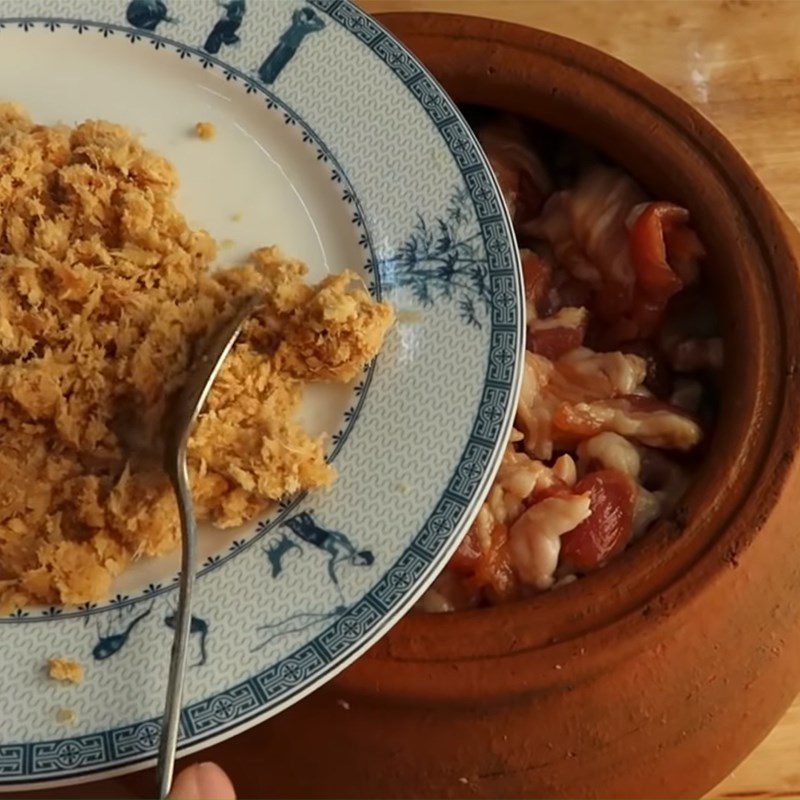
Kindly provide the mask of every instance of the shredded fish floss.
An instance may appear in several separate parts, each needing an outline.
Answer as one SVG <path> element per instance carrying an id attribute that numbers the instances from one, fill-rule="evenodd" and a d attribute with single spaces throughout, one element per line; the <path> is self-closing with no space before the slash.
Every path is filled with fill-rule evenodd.
<path id="1" fill-rule="evenodd" d="M 244 265 L 211 272 L 217 246 L 207 231 L 191 229 L 173 204 L 178 178 L 168 161 L 143 147 L 124 127 L 92 120 L 74 127 L 36 125 L 15 105 L 0 104 L 0 605 L 6 608 L 36 602 L 76 603 L 105 596 L 112 578 L 138 557 L 158 555 L 175 548 L 179 540 L 177 509 L 168 480 L 160 466 L 165 414 L 205 336 L 231 314 L 246 293 L 263 292 L 264 305 L 247 324 L 218 378 L 190 441 L 189 464 L 198 517 L 224 528 L 250 520 L 284 495 L 330 485 L 336 475 L 325 459 L 324 439 L 307 435 L 295 418 L 305 382 L 351 380 L 375 356 L 394 317 L 390 306 L 373 300 L 352 273 L 330 276 L 314 287 L 305 283 L 306 266 L 270 247 L 255 251 Z"/>

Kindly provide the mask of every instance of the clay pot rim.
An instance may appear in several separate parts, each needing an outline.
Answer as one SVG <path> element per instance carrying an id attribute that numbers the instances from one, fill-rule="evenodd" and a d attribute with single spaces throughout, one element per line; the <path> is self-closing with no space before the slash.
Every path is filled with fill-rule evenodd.
<path id="1" fill-rule="evenodd" d="M 442 47 L 483 48 L 485 73 L 496 82 L 503 72 L 498 66 L 503 53 L 514 52 L 516 64 L 526 59 L 545 63 L 558 74 L 579 75 L 582 82 L 599 84 L 618 102 L 636 107 L 681 146 L 691 148 L 727 199 L 725 226 L 732 230 L 740 222 L 739 267 L 754 274 L 748 280 L 753 295 L 740 301 L 738 311 L 749 310 L 741 322 L 740 336 L 758 336 L 755 355 L 761 363 L 743 367 L 754 383 L 739 390 L 748 395 L 737 413 L 751 413 L 752 425 L 738 446 L 738 457 L 729 465 L 727 493 L 737 497 L 725 510 L 719 485 L 710 497 L 707 477 L 714 471 L 704 466 L 675 518 L 662 521 L 644 541 L 608 567 L 565 588 L 516 604 L 449 615 L 411 615 L 345 677 L 345 683 L 356 692 L 377 679 L 393 696 L 428 696 L 462 702 L 479 696 L 485 699 L 490 687 L 475 684 L 481 662 L 491 658 L 514 677 L 514 690 L 535 690 L 575 682 L 621 658 L 629 657 L 681 622 L 699 595 L 712 590 L 716 579 L 737 566 L 781 490 L 798 441 L 797 345 L 785 337 L 787 308 L 798 295 L 797 263 L 783 227 L 785 219 L 749 166 L 722 134 L 693 107 L 639 72 L 608 55 L 558 35 L 503 22 L 448 14 L 394 13 L 378 17 L 388 27 Z M 709 463 L 720 456 L 727 443 L 718 435 L 711 448 Z M 670 552 L 670 557 L 654 565 L 660 547 Z M 585 664 L 580 655 L 589 649 L 598 656 Z M 729 422 L 732 415 L 724 410 L 720 421 Z M 680 534 L 685 513 L 692 518 Z M 543 96 L 546 78 L 535 89 Z M 634 588 L 650 581 L 645 593 Z M 552 96 L 557 99 L 560 89 L 553 85 Z M 583 603 L 585 613 L 574 612 Z"/>

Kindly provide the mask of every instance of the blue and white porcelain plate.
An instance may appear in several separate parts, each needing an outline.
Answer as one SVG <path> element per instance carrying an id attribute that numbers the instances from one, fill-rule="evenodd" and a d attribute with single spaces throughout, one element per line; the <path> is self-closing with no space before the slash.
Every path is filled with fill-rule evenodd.
<path id="1" fill-rule="evenodd" d="M 524 329 L 520 271 L 510 223 L 487 163 L 459 113 L 426 71 L 380 26 L 346 0 L 4 0 L 0 6 L 0 98 L 23 103 L 35 120 L 48 124 L 102 118 L 128 125 L 175 164 L 182 180 L 178 203 L 191 223 L 234 245 L 223 253 L 228 264 L 260 245 L 274 243 L 310 264 L 312 278 L 356 267 L 375 296 L 391 300 L 400 316 L 380 355 L 353 386 L 312 392 L 303 411 L 310 428 L 328 431 L 339 478 L 332 491 L 293 498 L 269 517 L 235 531 L 204 531 L 180 743 L 182 753 L 201 748 L 265 719 L 319 686 L 356 657 L 406 611 L 450 556 L 489 487 L 509 432 L 518 389 Z M 140 562 L 116 583 L 113 598 L 78 608 L 30 608 L 1 619 L 0 787 L 30 787 L 141 767 L 154 762 L 163 707 L 176 598 L 176 556 Z M 46 678 L 44 664 L 54 654 L 83 662 L 84 683 L 65 687 Z M 190 133 L 198 121 L 213 122 L 218 135 L 206 143 Z M 59 720 L 63 707 L 75 712 L 71 727 Z"/>

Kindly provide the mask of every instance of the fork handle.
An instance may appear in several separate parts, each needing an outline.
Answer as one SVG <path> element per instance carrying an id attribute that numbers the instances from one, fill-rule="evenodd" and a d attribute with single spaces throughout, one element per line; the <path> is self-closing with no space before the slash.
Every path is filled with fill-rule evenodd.
<path id="1" fill-rule="evenodd" d="M 165 709 L 162 724 L 157 768 L 158 798 L 166 798 L 171 788 L 180 722 L 181 705 L 186 667 L 191 618 L 191 601 L 195 578 L 197 532 L 186 459 L 184 451 L 174 472 L 171 476 L 177 497 L 180 520 L 182 546 L 180 583 L 176 625 L 172 646 Z"/>

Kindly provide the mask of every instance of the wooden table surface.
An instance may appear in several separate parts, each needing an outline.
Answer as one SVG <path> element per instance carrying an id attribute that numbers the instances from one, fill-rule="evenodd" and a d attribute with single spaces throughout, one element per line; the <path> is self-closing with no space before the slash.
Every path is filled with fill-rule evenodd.
<path id="1" fill-rule="evenodd" d="M 777 0 L 488 0 L 361 0 L 361 4 L 369 13 L 418 10 L 470 14 L 507 20 L 559 33 L 608 52 L 650 76 L 695 105 L 735 144 L 797 225 L 800 219 L 800 2 Z M 800 796 L 800 698 L 766 740 L 712 794 L 718 797 L 777 797 Z"/>

